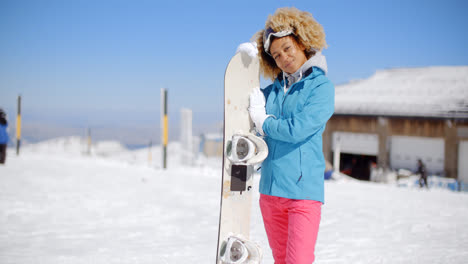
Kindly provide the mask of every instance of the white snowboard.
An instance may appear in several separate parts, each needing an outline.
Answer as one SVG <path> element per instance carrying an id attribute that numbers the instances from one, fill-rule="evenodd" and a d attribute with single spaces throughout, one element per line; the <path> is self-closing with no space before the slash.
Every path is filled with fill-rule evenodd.
<path id="1" fill-rule="evenodd" d="M 252 254 L 245 260 L 225 260 L 226 256 L 231 256 L 235 258 L 237 248 L 232 249 L 230 253 L 226 254 L 226 245 L 236 244 L 227 241 L 232 237 L 242 238 L 238 241 L 249 241 L 250 218 L 252 206 L 252 192 L 258 189 L 253 187 L 253 167 L 249 160 L 259 159 L 263 160 L 267 154 L 267 150 L 265 142 L 251 134 L 254 125 L 249 116 L 248 110 L 249 104 L 249 96 L 253 88 L 259 87 L 259 63 L 257 58 L 252 58 L 242 52 L 236 54 L 230 61 L 225 72 L 224 103 L 224 146 L 221 199 L 217 255 L 217 263 L 257 263 L 251 258 L 258 258 L 257 253 Z M 252 151 L 252 143 L 257 147 Z"/>

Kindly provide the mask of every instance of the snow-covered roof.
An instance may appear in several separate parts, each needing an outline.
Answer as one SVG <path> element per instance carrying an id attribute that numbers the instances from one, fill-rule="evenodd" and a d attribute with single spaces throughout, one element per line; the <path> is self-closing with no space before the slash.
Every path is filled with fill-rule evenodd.
<path id="1" fill-rule="evenodd" d="M 335 109 L 335 114 L 383 116 L 403 116 L 449 118 L 468 118 L 468 66 L 436 66 L 420 68 L 404 68 L 380 70 L 367 79 L 355 81 L 342 85 L 336 86 Z"/>

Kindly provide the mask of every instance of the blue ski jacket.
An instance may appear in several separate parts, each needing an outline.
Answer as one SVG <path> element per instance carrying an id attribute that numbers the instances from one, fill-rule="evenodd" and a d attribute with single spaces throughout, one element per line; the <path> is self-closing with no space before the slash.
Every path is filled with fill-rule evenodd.
<path id="1" fill-rule="evenodd" d="M 4 126 L 4 124 L 0 124 L 0 144 L 8 144 L 9 140 L 9 137 L 7 131 L 7 127 L 6 123 Z"/>
<path id="2" fill-rule="evenodd" d="M 267 118 L 262 127 L 269 152 L 268 156 L 262 164 L 260 186 L 260 193 L 275 196 L 293 199 L 315 200 L 324 203 L 324 177 L 325 163 L 322 146 L 322 135 L 327 122 L 334 112 L 334 86 L 325 75 L 322 69 L 314 66 L 305 72 L 303 78 L 291 86 L 286 93 L 283 88 L 284 81 L 280 74 L 274 83 L 263 89 L 266 101 L 266 114 L 273 116 Z"/>

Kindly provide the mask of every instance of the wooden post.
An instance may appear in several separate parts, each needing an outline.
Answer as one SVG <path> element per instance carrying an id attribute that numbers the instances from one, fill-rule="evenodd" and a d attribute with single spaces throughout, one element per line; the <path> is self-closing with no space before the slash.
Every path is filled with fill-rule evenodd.
<path id="1" fill-rule="evenodd" d="M 379 143 L 378 148 L 377 165 L 381 168 L 385 169 L 389 168 L 389 152 L 387 148 L 387 143 L 389 134 L 388 119 L 383 117 L 378 117 L 377 122 L 377 131 Z"/>
<path id="2" fill-rule="evenodd" d="M 326 160 L 331 163 L 333 159 L 333 158 L 331 155 L 333 151 L 332 148 L 332 138 L 331 134 L 332 134 L 331 130 L 327 125 L 326 127 L 322 137 L 323 151 L 324 156 L 325 160 Z"/>
<path id="3" fill-rule="evenodd" d="M 336 140 L 334 148 L 334 153 L 333 162 L 334 172 L 340 172 L 340 162 L 341 148 L 340 143 L 341 145 L 341 139 L 339 134 L 336 138 Z"/>
<path id="4" fill-rule="evenodd" d="M 457 128 L 453 121 L 448 120 L 445 122 L 444 131 L 445 136 L 444 141 L 444 159 L 445 177 L 457 179 L 457 175 L 458 173 L 457 169 L 459 165 L 458 164 L 458 146 L 459 141 L 457 133 Z"/>

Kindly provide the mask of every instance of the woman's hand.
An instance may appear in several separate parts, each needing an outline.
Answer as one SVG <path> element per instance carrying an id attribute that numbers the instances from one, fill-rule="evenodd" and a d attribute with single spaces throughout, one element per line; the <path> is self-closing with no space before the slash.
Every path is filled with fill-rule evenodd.
<path id="1" fill-rule="evenodd" d="M 265 106 L 266 101 L 264 96 L 260 89 L 257 87 L 258 88 L 254 88 L 254 89 L 250 95 L 250 100 L 249 113 L 252 120 L 255 123 L 256 131 L 262 135 L 264 135 L 264 132 L 262 128 L 264 122 L 268 116 L 266 113 Z"/>

